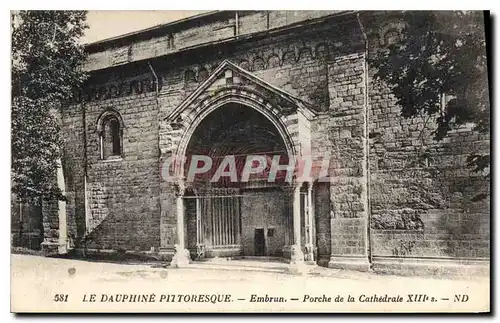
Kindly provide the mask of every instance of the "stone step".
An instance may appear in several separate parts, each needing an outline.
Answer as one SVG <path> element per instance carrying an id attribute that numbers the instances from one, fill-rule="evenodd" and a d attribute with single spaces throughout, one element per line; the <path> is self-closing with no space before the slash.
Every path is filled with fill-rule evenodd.
<path id="1" fill-rule="evenodd" d="M 206 269 L 236 270 L 247 271 L 256 271 L 279 272 L 283 273 L 287 272 L 289 265 L 285 263 L 274 263 L 259 261 L 240 261 L 242 260 L 234 261 L 229 260 L 225 261 L 215 261 L 197 261 L 189 263 L 189 268 Z"/>
<path id="2" fill-rule="evenodd" d="M 186 268 L 192 269 L 215 270 L 248 271 L 263 272 L 284 273 L 288 272 L 286 268 L 274 268 L 258 267 L 242 266 L 230 265 L 232 266 L 217 264 L 206 264 L 192 263 Z"/>
<path id="3" fill-rule="evenodd" d="M 242 260 L 236 260 L 238 261 L 231 260 L 223 261 L 225 260 L 219 261 L 215 261 L 211 260 L 213 261 L 193 261 L 193 263 L 206 264 L 226 265 L 229 266 L 244 266 L 257 267 L 280 268 L 284 268 L 288 267 L 289 263 L 279 262 L 266 262 L 262 261 Z"/>

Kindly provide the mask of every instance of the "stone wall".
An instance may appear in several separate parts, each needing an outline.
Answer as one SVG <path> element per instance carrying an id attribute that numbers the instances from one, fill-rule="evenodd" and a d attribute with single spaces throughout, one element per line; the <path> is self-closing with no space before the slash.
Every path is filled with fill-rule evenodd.
<path id="1" fill-rule="evenodd" d="M 238 13 L 238 22 L 236 12 L 226 11 L 202 18 L 198 21 L 188 21 L 175 23 L 165 27 L 163 31 L 157 32 L 144 33 L 145 37 L 137 36 L 132 36 L 117 42 L 112 41 L 105 45 L 101 44 L 90 44 L 87 49 L 90 53 L 86 66 L 89 71 L 127 64 L 133 62 L 185 51 L 191 48 L 198 47 L 214 42 L 222 43 L 239 38 L 246 38 L 251 34 L 268 32 L 312 19 L 324 17 L 335 14 L 343 14 L 339 11 L 269 11 L 265 12 L 259 11 L 243 11 Z"/>
<path id="2" fill-rule="evenodd" d="M 88 209 L 88 223 L 87 232 L 89 236 L 89 247 L 109 249 L 149 250 L 153 247 L 159 247 L 159 174 L 158 159 L 159 155 L 158 144 L 158 109 L 154 92 L 128 96 L 88 103 L 87 110 Z M 96 124 L 99 116 L 108 109 L 112 109 L 118 112 L 123 120 L 123 147 L 122 158 L 102 160 L 100 158 L 99 137 Z"/>
<path id="3" fill-rule="evenodd" d="M 286 226 L 287 217 L 285 207 L 282 202 L 285 198 L 283 192 L 278 190 L 270 190 L 266 191 L 249 191 L 241 200 L 241 221 L 242 231 L 241 242 L 244 255 L 256 255 L 254 250 L 255 242 L 254 230 L 257 228 L 263 229 L 265 240 L 265 256 L 282 256 L 282 250 L 285 245 L 285 236 L 288 230 Z M 268 233 L 270 228 L 274 229 L 274 233 L 272 237 L 268 237 Z M 282 203 L 277 203 L 278 200 Z"/>
<path id="4" fill-rule="evenodd" d="M 433 122 L 433 118 L 421 117 L 403 118 L 396 98 L 386 84 L 373 78 L 376 71 L 375 66 L 370 66 L 369 79 L 369 169 L 371 225 L 371 253 L 376 258 L 459 258 L 489 258 L 490 211 L 488 199 L 477 202 L 471 201 L 477 193 L 482 191 L 490 183 L 480 175 L 473 172 L 466 165 L 466 158 L 471 152 L 489 151 L 489 137 L 474 132 L 471 125 L 464 126 L 457 130 L 452 130 L 445 139 L 438 142 L 433 139 L 433 131 L 436 126 Z M 394 15 L 391 20 L 378 17 L 369 23 L 369 53 L 373 54 L 387 45 L 384 33 L 396 31 L 402 27 Z"/>
<path id="5" fill-rule="evenodd" d="M 313 145 L 312 150 L 317 154 L 329 153 L 330 163 L 329 174 L 330 194 L 331 248 L 332 266 L 338 266 L 339 258 L 352 258 L 367 264 L 367 239 L 368 209 L 366 171 L 367 166 L 366 131 L 366 105 L 365 58 L 363 52 L 355 52 L 351 54 L 331 57 L 328 63 L 328 87 L 330 104 L 328 111 L 320 116 L 315 123 L 316 127 L 313 131 Z"/>
<path id="6" fill-rule="evenodd" d="M 484 179 L 467 168 L 466 159 L 469 154 L 477 149 L 488 150 L 489 139 L 474 132 L 467 127 L 452 132 L 441 142 L 434 141 L 432 131 L 435 126 L 424 118 L 417 117 L 406 119 L 401 117 L 395 98 L 386 87 L 378 82 L 373 82 L 370 93 L 370 190 L 372 239 L 374 256 L 413 257 L 444 257 L 487 258 L 489 254 L 489 208 L 488 201 L 471 202 L 474 197 L 486 183 Z"/>
<path id="7" fill-rule="evenodd" d="M 155 58 L 162 53 L 145 53 L 155 46 L 164 46 L 162 41 L 134 45 L 130 61 L 126 59 L 112 68 L 94 71 L 80 102 L 63 110 L 63 128 L 66 144 L 64 166 L 68 196 L 68 230 L 75 239 L 88 236 L 88 246 L 103 249 L 130 249 L 149 250 L 153 246 L 171 252 L 176 241 L 176 186 L 160 179 L 159 167 L 169 152 L 161 153 L 162 147 L 170 146 L 167 125 L 163 120 L 206 79 L 223 60 L 227 59 L 272 85 L 309 103 L 319 115 L 311 122 L 311 153 L 314 159 L 322 158 L 325 152 L 330 154 L 329 182 L 316 184 L 315 206 L 318 255 L 323 259 L 349 257 L 368 261 L 370 254 L 375 257 L 487 257 L 489 253 L 489 205 L 487 201 L 471 203 L 470 199 L 482 179 L 464 168 L 464 160 L 472 148 L 488 149 L 489 140 L 465 129 L 454 132 L 444 142 L 434 142 L 431 137 L 432 125 L 419 118 L 402 119 L 394 97 L 386 86 L 373 80 L 374 68 L 367 69 L 363 38 L 357 22 L 353 16 L 294 30 L 230 42 Z M 100 161 L 96 122 L 105 109 L 115 109 L 123 119 L 123 159 Z M 187 47 L 206 33 L 205 28 L 193 29 L 190 37 L 176 38 L 177 49 Z M 262 13 L 241 16 L 242 32 L 253 32 L 252 20 L 267 21 Z M 371 42 L 391 28 L 388 22 L 367 26 Z M 88 219 L 85 218 L 85 194 L 88 201 Z M 144 57 L 136 54 L 145 51 Z"/>
<path id="8" fill-rule="evenodd" d="M 318 26 L 316 30 L 304 30 L 302 34 L 289 34 L 237 43 L 232 46 L 221 46 L 216 50 L 207 49 L 203 53 L 203 58 L 196 52 L 178 57 L 174 55 L 169 63 L 164 64 L 153 62 L 153 65 L 162 78 L 162 88 L 159 94 L 160 110 L 160 121 L 167 116 L 202 83 L 211 72 L 225 59 L 235 63 L 265 81 L 309 103 L 319 112 L 328 110 L 329 100 L 328 62 L 330 58 L 353 50 L 358 50 L 360 46 L 360 35 L 353 31 L 353 21 L 346 21 L 333 32 L 325 25 Z M 161 182 L 161 189 L 162 236 L 166 237 L 162 242 L 162 248 L 171 252 L 175 241 L 176 220 L 174 203 L 175 189 L 171 184 Z M 163 134 L 168 132 L 166 123 L 160 123 L 160 148 L 169 146 L 171 138 Z M 322 242 L 330 236 L 329 215 L 327 211 L 320 223 L 328 223 L 328 228 L 321 228 Z M 322 158 L 323 153 L 322 148 L 311 151 L 314 157 Z M 329 254 L 331 246 L 327 245 L 321 251 Z M 319 141 L 316 136 L 312 141 L 324 142 L 323 137 Z M 161 158 L 168 158 L 170 152 Z"/>
<path id="9" fill-rule="evenodd" d="M 85 90 L 80 94 L 78 103 L 66 109 L 63 117 L 66 142 L 66 168 L 78 170 L 69 176 L 67 187 L 69 200 L 68 211 L 70 231 L 74 236 L 87 237 L 89 247 L 108 249 L 148 249 L 153 247 L 171 248 L 175 240 L 175 189 L 170 183 L 160 183 L 159 169 L 159 142 L 170 140 L 160 136 L 164 125 L 161 121 L 205 79 L 204 69 L 209 73 L 224 59 L 228 59 L 251 71 L 258 77 L 311 103 L 319 110 L 325 109 L 328 103 L 327 56 L 331 47 L 334 52 L 347 43 L 349 37 L 340 28 L 332 37 L 325 39 L 328 30 L 325 25 L 319 27 L 322 34 L 307 29 L 303 37 L 285 35 L 237 44 L 224 48 L 224 52 L 207 50 L 202 58 L 195 52 L 165 61 L 151 60 L 151 66 L 159 78 L 158 99 L 155 92 L 156 80 L 146 61 L 94 73 Z M 100 160 L 97 127 L 98 117 L 108 109 L 113 109 L 122 116 L 124 125 L 123 136 L 123 160 Z M 87 188 L 88 214 L 85 221 L 85 187 Z M 87 166 L 87 179 L 81 174 Z M 160 242 L 160 233 L 167 238 Z M 87 146 L 81 145 L 86 140 Z"/>
<path id="10" fill-rule="evenodd" d="M 65 187 L 67 201 L 66 205 L 67 219 L 67 229 L 69 241 L 71 247 L 78 247 L 80 240 L 86 235 L 85 198 L 85 174 L 87 165 L 86 161 L 85 142 L 86 138 L 84 128 L 85 122 L 85 112 L 83 104 L 78 104 L 62 108 L 62 138 L 64 142 L 62 163 L 64 174 L 66 189 Z"/>

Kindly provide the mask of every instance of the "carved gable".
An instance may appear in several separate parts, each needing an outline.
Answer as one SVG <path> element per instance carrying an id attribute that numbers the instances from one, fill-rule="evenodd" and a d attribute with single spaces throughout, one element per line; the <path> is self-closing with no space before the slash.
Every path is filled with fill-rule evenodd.
<path id="1" fill-rule="evenodd" d="M 254 93 L 263 98 L 285 115 L 296 112 L 298 109 L 303 110 L 304 115 L 309 118 L 315 116 L 315 111 L 312 106 L 298 98 L 268 83 L 227 60 L 224 60 L 205 81 L 168 116 L 165 120 L 175 121 L 178 116 L 184 114 L 185 110 L 197 105 L 215 95 L 221 91 L 229 89 L 233 91 L 243 90 Z"/>
<path id="2" fill-rule="evenodd" d="M 296 97 L 266 82 L 247 71 L 225 59 L 203 83 L 176 108 L 169 114 L 161 124 L 161 137 L 170 138 L 169 145 L 161 146 L 162 154 L 173 153 L 183 154 L 183 150 L 196 126 L 206 115 L 218 107 L 230 102 L 242 104 L 258 110 L 274 123 L 281 132 L 285 142 L 288 142 L 288 150 L 290 154 L 297 154 L 310 148 L 310 127 L 309 122 L 315 115 L 315 111 L 310 105 Z"/>

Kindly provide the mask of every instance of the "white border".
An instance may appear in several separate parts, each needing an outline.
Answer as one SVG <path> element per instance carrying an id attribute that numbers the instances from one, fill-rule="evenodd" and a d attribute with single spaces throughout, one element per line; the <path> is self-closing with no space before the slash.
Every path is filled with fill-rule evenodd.
<path id="1" fill-rule="evenodd" d="M 228 10 L 235 9 L 241 10 L 248 9 L 279 9 L 302 10 L 325 9 L 360 9 L 369 10 L 394 9 L 418 10 L 429 9 L 440 10 L 447 9 L 462 10 L 466 9 L 475 10 L 491 9 L 494 16 L 498 13 L 499 1 L 473 0 L 438 1 L 432 0 L 406 1 L 389 1 L 385 0 L 371 1 L 334 1 L 292 0 L 277 2 L 262 0 L 244 1 L 227 0 L 211 1 L 140 1 L 113 3 L 100 0 L 91 0 L 83 2 L 18 0 L 9 2 L 2 2 L 2 6 L 7 6 L 0 16 L 2 20 L 0 37 L 2 46 L 1 70 L 4 107 L 0 111 L 0 140 L 2 155 L 0 176 L 2 217 L 4 233 L 0 236 L 2 240 L 1 254 L 4 264 L 10 257 L 10 235 L 7 231 L 10 225 L 10 86 L 10 10 L 17 9 L 82 9 L 82 7 L 95 10 L 209 10 L 224 9 Z M 10 312 L 10 304 L 9 281 L 4 281 L 1 297 L 2 311 L 2 322 L 9 321 L 15 318 Z M 180 321 L 196 319 L 201 320 L 219 320 L 219 317 L 151 317 L 157 320 Z M 498 55 L 499 33 L 492 31 L 494 48 L 492 49 L 495 56 L 492 60 L 497 61 Z M 349 317 L 349 321 L 356 320 L 361 321 L 377 319 L 386 321 L 387 317 Z M 103 322 L 126 319 L 125 317 L 95 317 L 91 319 Z M 420 317 L 428 321 L 454 320 L 456 317 Z M 491 141 L 496 146 L 494 151 L 498 151 L 500 141 L 498 129 Z M 10 280 L 10 267 L 3 265 L 2 270 L 2 277 Z M 498 214 L 492 214 L 497 227 L 491 228 L 492 232 L 500 232 Z M 63 320 L 76 320 L 87 321 L 89 317 L 59 317 Z M 265 320 L 270 318 L 258 317 L 238 317 L 237 319 Z M 280 317 L 272 316 L 271 321 L 287 321 L 290 317 Z M 498 79 L 494 78 L 494 93 L 500 93 Z M 346 320 L 346 317 L 321 317 L 325 320 Z M 496 126 L 500 125 L 500 114 L 495 113 L 494 121 Z M 500 193 L 496 189 L 492 200 L 500 201 Z M 494 76 L 498 76 L 499 63 L 495 62 Z M 32 317 L 28 319 L 37 319 L 53 320 L 53 317 Z M 498 175 L 498 165 L 493 155 L 494 166 Z M 130 317 L 135 321 L 140 321 L 144 317 Z M 498 256 L 498 242 L 493 248 Z M 495 24 L 492 28 L 498 26 L 498 15 Z M 298 318 L 308 320 L 307 316 Z M 498 269 L 495 265 L 495 274 Z"/>

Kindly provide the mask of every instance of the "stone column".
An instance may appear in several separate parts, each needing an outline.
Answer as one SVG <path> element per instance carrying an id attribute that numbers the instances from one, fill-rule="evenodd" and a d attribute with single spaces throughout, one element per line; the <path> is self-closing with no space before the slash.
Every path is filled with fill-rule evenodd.
<path id="1" fill-rule="evenodd" d="M 307 261 L 314 263 L 314 253 L 313 220 L 314 217 L 312 201 L 312 183 L 308 183 L 307 200 L 307 209 L 305 210 L 307 227 L 306 228 L 307 235 L 306 248 L 306 253 L 305 257 Z"/>
<path id="2" fill-rule="evenodd" d="M 173 247 L 175 248 L 175 252 L 170 265 L 177 268 L 184 267 L 189 264 L 190 258 L 189 251 L 185 247 L 184 222 L 184 200 L 183 196 L 185 191 L 184 185 L 181 181 L 178 185 L 178 193 L 176 199 L 177 223 L 176 229 L 177 233 L 177 244 Z"/>
<path id="3" fill-rule="evenodd" d="M 296 183 L 296 186 L 294 187 L 293 200 L 293 229 L 294 243 L 291 247 L 291 264 L 299 264 L 304 262 L 304 256 L 301 247 L 301 236 L 300 201 L 300 183 Z"/>

